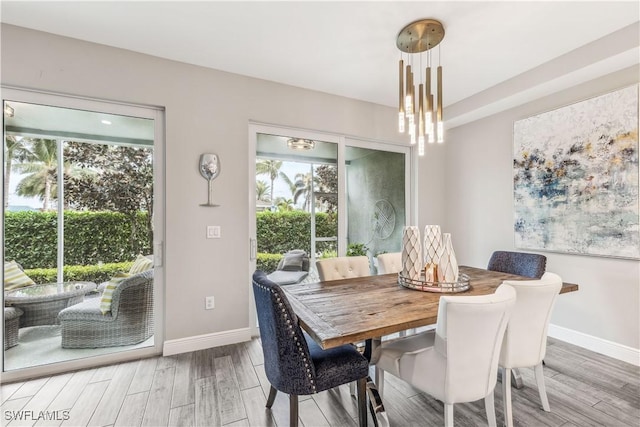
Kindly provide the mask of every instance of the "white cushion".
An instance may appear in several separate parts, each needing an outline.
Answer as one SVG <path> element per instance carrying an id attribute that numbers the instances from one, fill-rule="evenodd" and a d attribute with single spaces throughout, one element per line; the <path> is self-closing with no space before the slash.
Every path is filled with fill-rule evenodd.
<path id="1" fill-rule="evenodd" d="M 483 398 L 492 393 L 496 383 L 499 351 L 503 336 L 516 295 L 514 289 L 508 285 L 501 285 L 494 294 L 479 296 L 441 296 L 436 330 L 404 338 L 387 343 L 383 342 L 377 367 L 390 372 L 447 404 L 474 401 Z"/>
<path id="2" fill-rule="evenodd" d="M 370 275 L 369 260 L 367 256 L 356 256 L 352 257 L 341 257 L 329 258 L 316 261 L 316 264 L 320 280 L 325 281 L 335 280 L 347 278 L 352 278 L 368 276 Z"/>
<path id="3" fill-rule="evenodd" d="M 377 256 L 378 264 L 378 273 L 380 274 L 399 273 L 402 269 L 402 255 L 400 251 L 395 253 L 389 253 L 381 254 Z"/>
<path id="4" fill-rule="evenodd" d="M 279 285 L 286 285 L 295 284 L 300 282 L 307 277 L 308 273 L 307 271 L 290 271 L 276 270 L 267 276 L 268 279 L 275 283 Z"/>
<path id="5" fill-rule="evenodd" d="M 540 280 L 518 281 L 507 281 L 503 282 L 515 289 L 517 296 L 515 307 L 506 330 L 500 356 L 500 366 L 507 368 L 515 368 L 532 367 L 542 362 L 545 355 L 548 327 L 554 304 L 562 286 L 562 279 L 557 274 L 546 272 Z"/>

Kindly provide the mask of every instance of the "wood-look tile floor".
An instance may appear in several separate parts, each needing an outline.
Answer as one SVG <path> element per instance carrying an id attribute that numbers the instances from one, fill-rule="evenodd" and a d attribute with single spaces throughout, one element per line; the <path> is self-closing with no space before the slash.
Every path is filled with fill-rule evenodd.
<path id="1" fill-rule="evenodd" d="M 264 372 L 262 352 L 259 340 L 167 357 L 158 357 L 2 385 L 0 395 L 1 425 L 125 426 L 288 426 L 288 398 L 280 392 L 271 411 L 264 408 L 269 385 Z M 515 426 L 640 426 L 640 368 L 550 338 L 546 357 L 545 376 L 551 412 L 547 413 L 541 410 L 532 370 L 523 370 L 524 389 L 512 391 Z M 443 405 L 389 374 L 386 377 L 384 401 L 391 426 L 443 426 Z M 300 426 L 357 426 L 357 406 L 346 385 L 336 389 L 300 398 L 299 410 Z M 486 425 L 483 401 L 455 406 L 455 426 Z M 502 394 L 498 383 L 495 396 L 498 425 L 503 423 Z"/>

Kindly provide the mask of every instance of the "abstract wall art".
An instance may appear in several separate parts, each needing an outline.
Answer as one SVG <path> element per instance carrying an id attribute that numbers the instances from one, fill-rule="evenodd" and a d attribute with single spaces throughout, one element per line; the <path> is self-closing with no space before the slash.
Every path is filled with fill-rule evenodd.
<path id="1" fill-rule="evenodd" d="M 513 163 L 515 231 L 515 243 L 517 248 L 563 252 L 575 254 L 640 259 L 640 207 L 638 139 L 639 117 L 639 84 L 518 121 L 514 122 L 514 156 Z"/>

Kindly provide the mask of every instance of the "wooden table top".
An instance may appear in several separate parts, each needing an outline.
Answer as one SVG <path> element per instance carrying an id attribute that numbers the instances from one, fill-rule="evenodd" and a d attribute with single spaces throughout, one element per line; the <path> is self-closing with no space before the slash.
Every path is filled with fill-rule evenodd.
<path id="1" fill-rule="evenodd" d="M 324 349 L 386 335 L 409 329 L 436 323 L 439 299 L 443 295 L 481 295 L 494 293 L 496 288 L 505 280 L 532 280 L 525 277 L 471 267 L 461 266 L 459 272 L 469 275 L 471 288 L 465 292 L 444 294 L 419 291 L 405 288 L 397 284 L 397 274 L 390 274 L 286 286 L 282 287 L 300 321 L 301 327 Z M 564 282 L 560 293 L 578 291 L 578 285 Z"/>

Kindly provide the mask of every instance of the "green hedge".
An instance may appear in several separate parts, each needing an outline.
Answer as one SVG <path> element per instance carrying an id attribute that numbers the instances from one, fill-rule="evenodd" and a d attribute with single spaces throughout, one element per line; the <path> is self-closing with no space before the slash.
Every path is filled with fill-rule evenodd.
<path id="1" fill-rule="evenodd" d="M 146 232 L 146 213 L 138 213 L 135 230 L 132 234 L 130 222 L 123 214 L 111 212 L 85 212 L 65 211 L 65 239 L 64 246 L 65 280 L 105 281 L 120 269 L 119 265 L 129 263 L 139 254 L 150 254 L 152 250 L 148 243 Z M 57 258 L 57 212 L 7 212 L 5 214 L 5 260 L 17 260 L 37 283 L 55 281 Z M 310 253 L 311 213 L 300 211 L 274 212 L 266 211 L 256 215 L 258 251 L 257 268 L 267 272 L 274 271 L 283 253 L 293 249 L 302 249 Z M 335 214 L 316 213 L 316 236 L 330 237 L 337 235 L 337 218 Z M 336 242 L 318 242 L 317 251 L 332 252 L 336 250 Z M 100 267 L 96 266 L 100 262 L 105 263 Z"/>
<path id="2" fill-rule="evenodd" d="M 108 280 L 119 272 L 128 272 L 133 262 L 129 262 L 102 264 L 102 265 L 79 266 L 81 265 L 63 266 L 64 281 L 90 281 L 98 284 Z M 25 273 L 38 284 L 57 282 L 57 268 L 36 268 L 34 269 L 25 269 Z"/>
<path id="3" fill-rule="evenodd" d="M 267 273 L 270 273 L 276 270 L 278 264 L 282 256 L 281 254 L 259 253 L 258 252 L 256 262 L 256 269 L 261 270 Z"/>
<path id="4" fill-rule="evenodd" d="M 65 211 L 64 216 L 65 225 L 64 258 L 65 265 L 85 265 L 132 261 L 139 253 L 148 254 L 152 252 L 146 231 L 146 212 L 137 213 L 134 233 L 129 220 L 124 214 L 112 212 L 87 212 Z M 14 212 L 6 211 L 4 224 L 5 250 L 5 260 L 17 260 L 25 269 L 36 268 L 55 268 L 57 264 L 57 212 L 42 212 L 28 211 Z"/>
<path id="5" fill-rule="evenodd" d="M 293 249 L 303 249 L 309 253 L 311 249 L 311 217 L 309 212 L 295 211 L 277 212 L 265 211 L 257 213 L 256 218 L 257 239 L 258 251 L 262 253 L 281 254 Z M 336 214 L 316 213 L 316 237 L 331 237 L 337 235 L 337 218 Z M 335 249 L 336 242 L 323 243 L 323 250 Z"/>

